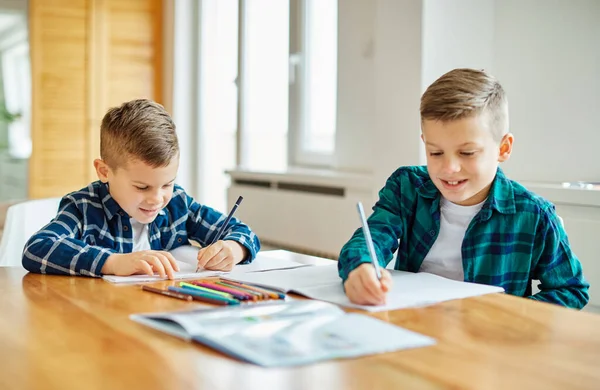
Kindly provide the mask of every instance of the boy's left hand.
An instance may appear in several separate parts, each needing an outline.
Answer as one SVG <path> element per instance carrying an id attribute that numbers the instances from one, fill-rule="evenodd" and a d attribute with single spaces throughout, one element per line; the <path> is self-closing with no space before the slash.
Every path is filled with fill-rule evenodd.
<path id="1" fill-rule="evenodd" d="M 219 271 L 231 271 L 235 265 L 244 259 L 247 255 L 247 249 L 237 242 L 228 240 L 226 241 L 220 240 L 215 243 L 207 247 L 201 249 L 198 253 L 198 263 L 197 267 L 200 269 Z"/>

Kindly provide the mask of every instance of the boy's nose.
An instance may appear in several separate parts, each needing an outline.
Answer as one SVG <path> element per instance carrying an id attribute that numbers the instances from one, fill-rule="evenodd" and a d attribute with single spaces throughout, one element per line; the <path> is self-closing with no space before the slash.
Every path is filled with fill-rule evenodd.
<path id="1" fill-rule="evenodd" d="M 152 205 L 160 204 L 162 200 L 162 196 L 159 194 L 153 194 L 147 198 L 146 201 L 147 204 Z"/>
<path id="2" fill-rule="evenodd" d="M 460 162 L 455 159 L 445 159 L 443 162 L 442 168 L 443 172 L 450 173 L 455 173 L 459 171 L 460 171 Z"/>

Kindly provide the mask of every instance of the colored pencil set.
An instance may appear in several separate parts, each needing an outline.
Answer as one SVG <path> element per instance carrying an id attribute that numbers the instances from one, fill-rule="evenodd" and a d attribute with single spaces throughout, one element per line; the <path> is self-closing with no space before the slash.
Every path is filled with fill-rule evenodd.
<path id="1" fill-rule="evenodd" d="M 252 303 L 260 301 L 270 300 L 285 299 L 285 294 L 272 290 L 244 283 L 218 278 L 220 279 L 207 279 L 195 281 L 190 281 L 180 282 L 178 287 L 169 285 L 168 290 L 164 290 L 146 286 L 141 287 L 143 290 L 171 297 L 190 301 L 194 300 L 217 305 L 238 305 L 242 303 Z"/>

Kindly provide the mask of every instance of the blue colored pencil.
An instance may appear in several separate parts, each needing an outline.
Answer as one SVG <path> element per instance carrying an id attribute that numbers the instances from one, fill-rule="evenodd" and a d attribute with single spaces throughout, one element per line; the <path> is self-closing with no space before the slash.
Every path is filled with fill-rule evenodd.
<path id="1" fill-rule="evenodd" d="M 174 291 L 179 293 L 184 294 L 190 295 L 194 297 L 207 298 L 205 299 L 215 300 L 227 303 L 229 305 L 239 305 L 240 303 L 239 301 L 226 298 L 218 295 L 189 288 L 186 288 L 170 286 L 167 288 L 171 291 Z"/>

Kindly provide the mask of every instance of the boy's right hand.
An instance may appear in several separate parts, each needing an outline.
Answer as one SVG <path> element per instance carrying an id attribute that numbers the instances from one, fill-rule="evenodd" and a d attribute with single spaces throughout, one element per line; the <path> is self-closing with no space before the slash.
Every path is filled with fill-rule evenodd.
<path id="1" fill-rule="evenodd" d="M 151 276 L 156 273 L 163 278 L 174 279 L 174 271 L 179 271 L 179 268 L 174 258 L 170 253 L 165 251 L 146 250 L 124 254 L 113 254 L 109 256 L 101 270 L 102 274 L 107 274 L 123 276 L 127 276 L 137 274 L 146 274 Z"/>
<path id="2" fill-rule="evenodd" d="M 373 265 L 370 263 L 364 263 L 359 266 L 349 273 L 348 277 L 344 284 L 346 294 L 352 303 L 362 305 L 382 305 L 386 303 L 386 298 L 387 292 L 392 288 L 392 281 L 390 273 L 386 269 L 381 269 L 382 276 L 381 281 L 377 279 Z"/>

